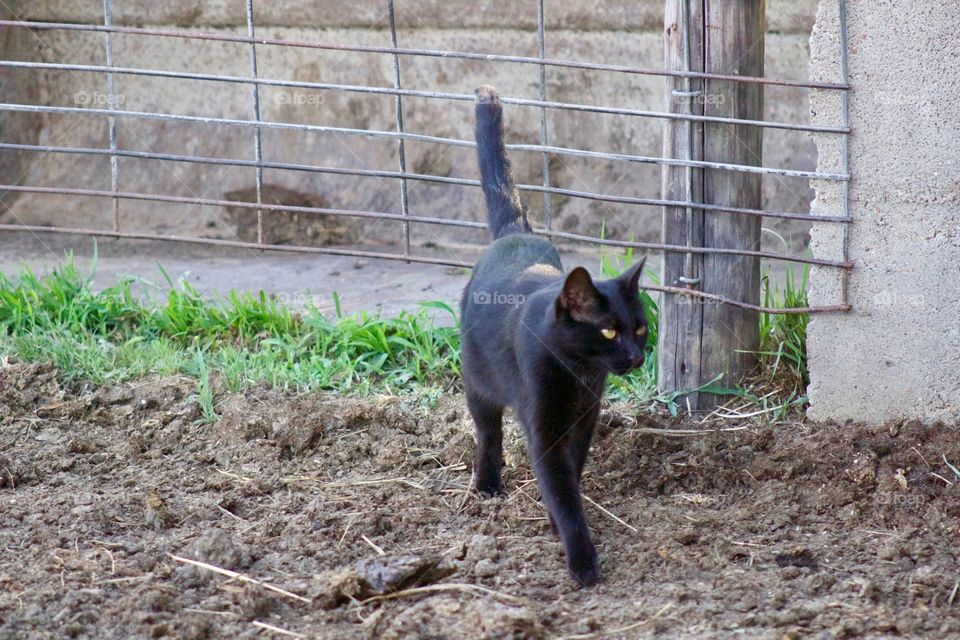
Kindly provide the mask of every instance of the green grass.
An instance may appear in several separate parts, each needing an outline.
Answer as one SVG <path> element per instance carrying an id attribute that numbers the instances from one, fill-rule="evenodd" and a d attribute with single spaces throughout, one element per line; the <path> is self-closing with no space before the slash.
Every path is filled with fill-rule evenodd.
<path id="1" fill-rule="evenodd" d="M 206 363 L 204 352 L 198 348 L 195 353 L 195 358 L 194 362 L 196 367 L 197 385 L 197 393 L 195 399 L 200 408 L 201 414 L 200 423 L 207 424 L 215 423 L 219 418 L 214 406 L 214 400 L 213 391 L 210 382 L 209 370 Z"/>
<path id="2" fill-rule="evenodd" d="M 646 355 L 643 365 L 637 370 L 624 377 L 611 376 L 609 384 L 610 393 L 615 399 L 638 401 L 642 403 L 653 401 L 657 395 L 657 356 L 659 309 L 656 301 L 645 291 L 641 289 L 640 298 L 648 321 L 648 338 L 646 348 Z M 624 272 L 636 262 L 632 247 L 628 248 L 623 254 L 617 255 L 601 251 L 601 275 L 605 278 L 613 278 Z M 645 269 L 641 280 L 652 280 L 658 282 L 657 277 L 649 269 Z"/>
<path id="3" fill-rule="evenodd" d="M 42 279 L 26 268 L 14 282 L 0 273 L 0 353 L 54 364 L 67 382 L 88 381 L 98 384 L 111 384 L 153 375 L 187 374 L 198 380 L 195 397 L 204 422 L 217 419 L 211 380 L 214 376 L 226 390 L 236 391 L 262 385 L 299 391 L 318 389 L 361 395 L 372 393 L 417 393 L 428 399 L 460 384 L 459 332 L 455 310 L 443 302 L 425 302 L 418 311 L 387 318 L 365 313 L 342 315 L 337 297 L 335 314 L 329 317 L 312 306 L 297 312 L 262 292 L 256 294 L 232 292 L 223 299 L 207 300 L 185 281 L 173 282 L 166 274 L 169 290 L 162 296 L 157 287 L 149 287 L 146 296 L 138 294 L 142 281 L 128 278 L 98 292 L 93 289 L 93 273 L 81 274 L 69 256 L 64 264 Z M 805 335 L 807 315 L 761 315 L 761 351 L 766 373 L 776 376 L 785 372 L 802 381 L 806 379 Z M 648 293 L 640 292 L 650 328 L 645 365 L 625 377 L 610 377 L 610 396 L 637 404 L 660 402 L 675 410 L 679 398 L 656 395 L 657 303 Z M 785 290 L 766 289 L 766 306 L 805 306 L 806 270 L 799 283 L 788 273 Z M 632 251 L 616 255 L 601 254 L 603 277 L 614 277 L 636 262 Z M 450 315 L 452 326 L 441 326 L 431 318 L 437 313 Z M 648 270 L 643 279 L 657 281 Z"/>
<path id="4" fill-rule="evenodd" d="M 762 313 L 760 317 L 760 353 L 763 373 L 773 378 L 788 376 L 804 386 L 809 380 L 807 367 L 806 336 L 809 314 L 770 314 Z M 764 295 L 763 306 L 771 308 L 795 308 L 808 306 L 807 291 L 809 272 L 809 266 L 805 266 L 798 282 L 792 269 L 786 271 L 785 283 L 782 291 L 776 286 L 770 287 L 769 278 L 764 277 Z"/>
<path id="5" fill-rule="evenodd" d="M 184 373 L 199 379 L 197 397 L 206 420 L 215 418 L 209 380 L 215 372 L 227 389 L 237 390 L 263 384 L 293 390 L 326 389 L 340 392 L 431 393 L 454 382 L 459 374 L 459 339 L 457 326 L 439 326 L 430 319 L 430 311 L 455 314 L 450 307 L 440 302 L 425 303 L 419 311 L 388 318 L 365 314 L 328 318 L 312 307 L 297 313 L 265 294 L 230 294 L 223 300 L 208 301 L 186 282 L 172 283 L 168 295 L 159 299 L 156 291 L 144 302 L 135 292 L 136 279 L 125 279 L 102 291 L 94 292 L 91 275 L 81 274 L 70 259 L 42 280 L 26 269 L 15 282 L 0 274 L 0 351 L 28 360 L 52 362 L 68 381 L 88 380 L 97 383 L 114 383 L 154 374 Z"/>

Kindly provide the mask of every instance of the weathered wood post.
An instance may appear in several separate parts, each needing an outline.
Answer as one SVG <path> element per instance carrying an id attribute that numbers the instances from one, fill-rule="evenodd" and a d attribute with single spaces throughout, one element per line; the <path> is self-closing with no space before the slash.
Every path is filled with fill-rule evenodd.
<path id="1" fill-rule="evenodd" d="M 701 336 L 703 321 L 703 307 L 696 299 L 664 294 L 660 311 L 658 356 L 659 384 L 663 392 L 700 387 Z M 702 71 L 704 58 L 702 3 L 685 0 L 667 0 L 665 14 L 665 69 Z M 690 207 L 665 207 L 663 213 L 662 240 L 666 245 L 703 246 L 704 211 Z M 663 158 L 703 160 L 703 123 L 673 119 L 664 121 Z M 666 200 L 702 202 L 703 170 L 663 164 L 662 169 L 661 195 Z M 703 115 L 704 100 L 696 99 L 702 92 L 702 79 L 666 77 L 666 101 L 669 112 Z M 703 255 L 668 252 L 664 255 L 662 282 L 668 286 L 693 288 L 703 269 Z M 696 407 L 697 397 L 690 397 L 691 407 Z"/>
<path id="2" fill-rule="evenodd" d="M 697 297 L 665 294 L 660 316 L 659 377 L 662 392 L 696 388 L 723 374 L 722 385 L 733 386 L 755 367 L 759 342 L 757 313 L 729 305 L 703 301 Z M 763 76 L 765 4 L 763 0 L 667 0 L 665 16 L 665 68 L 732 75 Z M 758 305 L 760 294 L 760 265 L 757 257 L 718 254 L 667 254 L 664 261 L 663 285 L 688 288 Z M 761 166 L 762 127 L 670 120 L 665 125 L 663 157 Z M 683 207 L 664 207 L 663 238 L 665 243 L 698 247 L 755 250 L 760 248 L 760 217 Z M 667 78 L 667 99 L 670 112 L 758 120 L 763 116 L 763 84 L 708 79 Z M 707 203 L 715 205 L 754 209 L 761 209 L 761 175 L 727 170 L 664 166 L 662 173 L 662 198 Z M 723 399 L 706 393 L 691 394 L 688 399 L 691 410 L 709 410 Z M 691 27 L 685 36 L 684 23 Z"/>

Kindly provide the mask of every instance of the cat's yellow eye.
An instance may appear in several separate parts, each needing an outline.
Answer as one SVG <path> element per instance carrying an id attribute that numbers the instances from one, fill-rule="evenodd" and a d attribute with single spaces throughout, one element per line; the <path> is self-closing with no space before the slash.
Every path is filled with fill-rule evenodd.
<path id="1" fill-rule="evenodd" d="M 617 331 L 611 328 L 605 328 L 601 329 L 601 333 L 605 338 L 609 340 L 613 340 L 617 335 Z"/>
<path id="2" fill-rule="evenodd" d="M 636 330 L 635 334 L 639 337 L 646 335 L 647 331 L 647 330 L 646 326 L 639 326 Z"/>

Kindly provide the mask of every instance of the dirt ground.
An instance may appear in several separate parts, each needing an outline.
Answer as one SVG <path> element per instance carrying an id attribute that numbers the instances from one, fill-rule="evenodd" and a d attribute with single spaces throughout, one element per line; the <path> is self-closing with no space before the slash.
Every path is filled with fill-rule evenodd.
<path id="1" fill-rule="evenodd" d="M 614 408 L 605 412 L 583 482 L 605 578 L 597 588 L 579 590 L 566 575 L 559 544 L 550 532 L 516 427 L 508 428 L 505 477 L 509 496 L 485 501 L 469 489 L 473 438 L 460 395 L 445 396 L 433 408 L 402 398 L 350 399 L 319 394 L 292 396 L 269 391 L 217 397 L 220 421 L 201 425 L 191 380 L 170 377 L 111 388 L 63 388 L 49 367 L 4 362 L 0 375 L 0 638 L 260 637 L 381 638 L 895 637 L 956 637 L 960 632 L 960 478 L 943 460 L 960 464 L 960 439 L 957 425 L 895 424 L 880 428 L 792 423 L 773 427 L 729 420 L 709 424 Z M 238 573 L 232 577 L 190 564 L 187 559 Z M 669 435 L 664 429 L 699 430 L 696 435 Z"/>

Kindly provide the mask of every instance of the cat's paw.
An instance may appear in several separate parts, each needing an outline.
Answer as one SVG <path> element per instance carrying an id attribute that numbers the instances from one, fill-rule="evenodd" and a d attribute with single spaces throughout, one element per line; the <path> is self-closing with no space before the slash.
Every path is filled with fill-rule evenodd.
<path id="1" fill-rule="evenodd" d="M 600 569 L 598 556 L 594 550 L 590 550 L 574 554 L 568 558 L 567 564 L 568 570 L 572 578 L 582 586 L 587 587 L 593 586 L 599 582 L 600 578 Z"/>
<path id="2" fill-rule="evenodd" d="M 499 478 L 495 479 L 485 478 L 478 478 L 475 485 L 478 492 L 485 498 L 491 498 L 504 495 L 505 491 L 502 482 Z"/>

